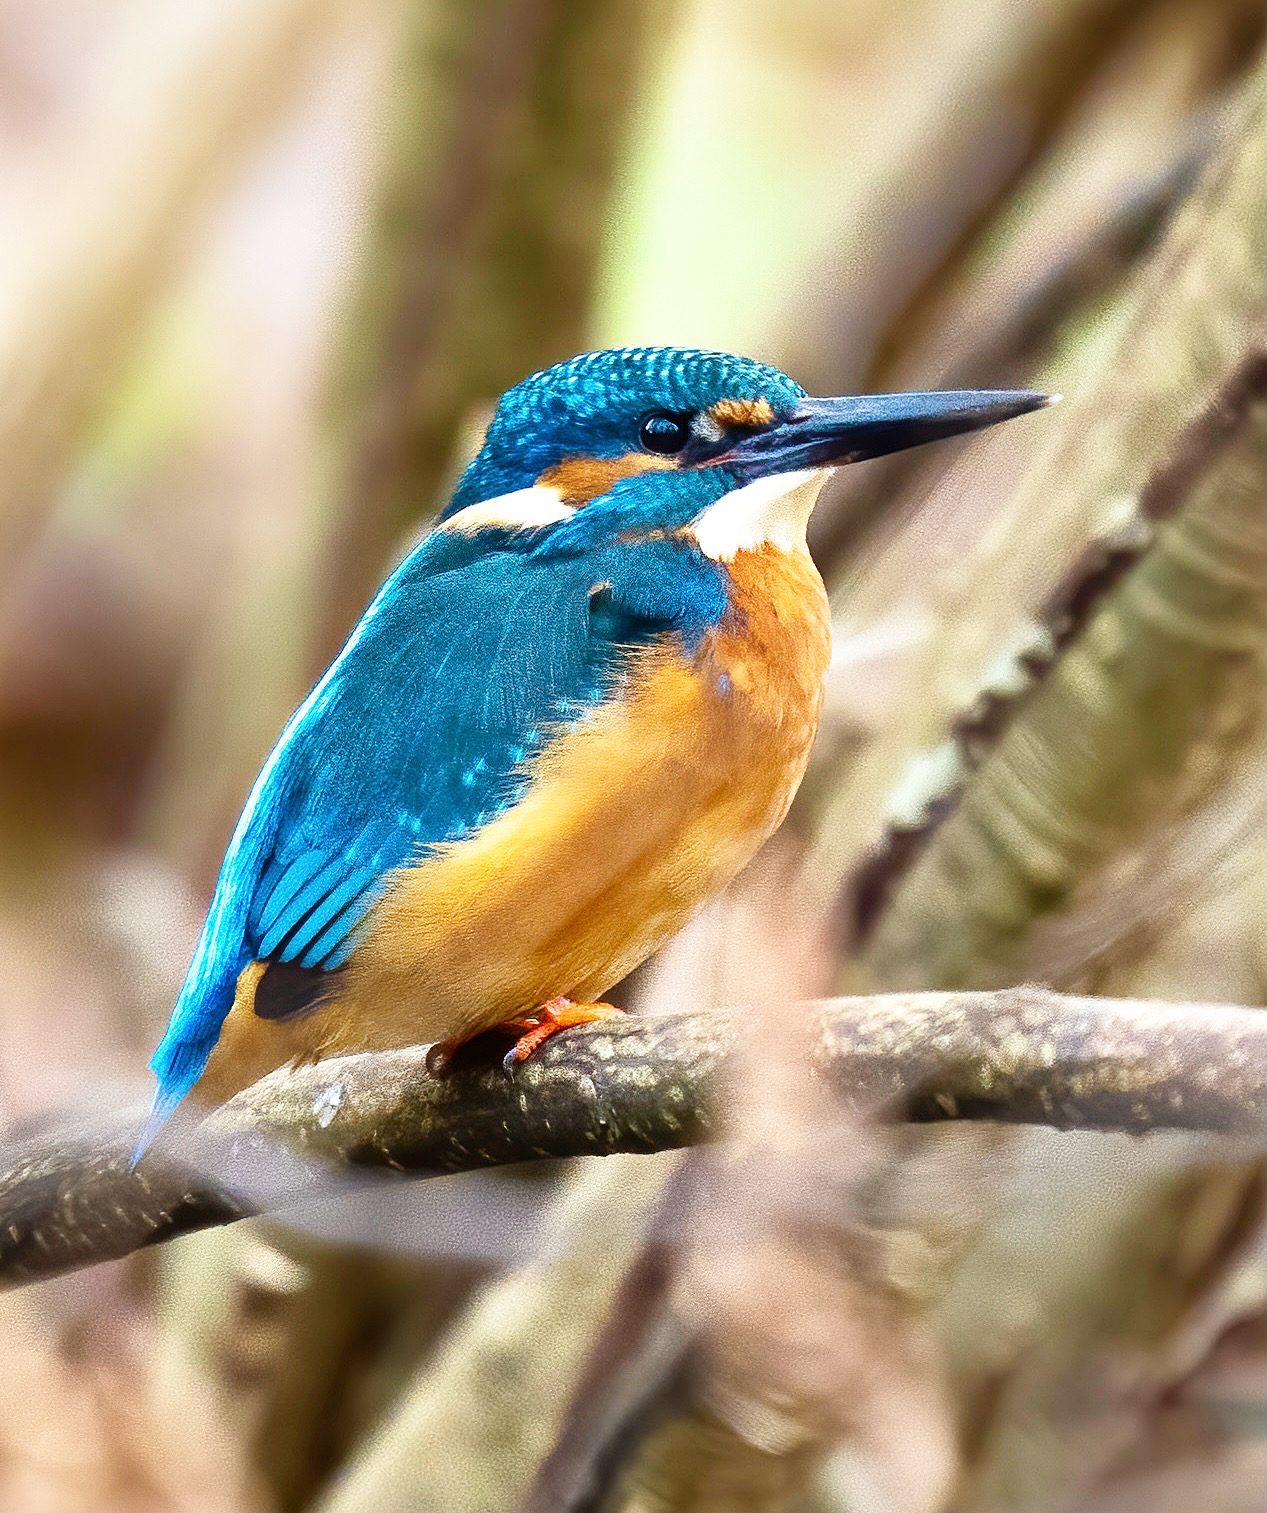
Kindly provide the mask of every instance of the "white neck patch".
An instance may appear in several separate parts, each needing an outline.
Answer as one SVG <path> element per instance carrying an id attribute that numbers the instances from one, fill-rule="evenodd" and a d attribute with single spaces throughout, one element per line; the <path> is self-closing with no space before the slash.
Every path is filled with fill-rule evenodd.
<path id="1" fill-rule="evenodd" d="M 787 552 L 805 552 L 807 524 L 829 469 L 817 468 L 762 478 L 728 493 L 702 513 L 689 529 L 703 553 L 716 561 L 729 561 L 740 551 L 756 549 L 767 543 Z"/>
<path id="2" fill-rule="evenodd" d="M 563 503 L 558 490 L 542 485 L 535 485 L 468 506 L 441 523 L 436 529 L 464 534 L 472 534 L 483 528 L 527 529 L 551 524 L 571 517 L 575 512 L 574 508 Z"/>

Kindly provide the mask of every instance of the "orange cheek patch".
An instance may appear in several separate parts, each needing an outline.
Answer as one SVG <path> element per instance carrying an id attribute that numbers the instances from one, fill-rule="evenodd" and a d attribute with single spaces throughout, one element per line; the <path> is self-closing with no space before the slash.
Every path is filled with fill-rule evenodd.
<path id="1" fill-rule="evenodd" d="M 740 427 L 759 427 L 771 424 L 775 417 L 771 405 L 765 399 L 749 400 L 728 398 L 719 401 L 711 407 L 710 414 L 723 428 Z"/>
<path id="2" fill-rule="evenodd" d="M 601 458 L 578 456 L 566 458 L 543 472 L 536 481 L 539 485 L 557 490 L 564 503 L 579 506 L 607 493 L 618 480 L 647 471 L 673 469 L 676 465 L 672 458 L 653 454 L 629 453 L 615 458 Z"/>

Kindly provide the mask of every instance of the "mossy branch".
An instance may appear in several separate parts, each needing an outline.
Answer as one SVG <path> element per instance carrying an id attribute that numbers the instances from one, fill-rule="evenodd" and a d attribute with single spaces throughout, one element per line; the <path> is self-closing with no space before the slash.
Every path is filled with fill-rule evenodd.
<path id="1" fill-rule="evenodd" d="M 378 1167 L 434 1175 L 538 1158 L 666 1150 L 706 1139 L 720 1132 L 719 1087 L 742 1030 L 730 1015 L 684 1011 L 585 1027 L 558 1037 L 508 1079 L 492 1057 L 438 1079 L 426 1070 L 426 1047 L 343 1057 L 270 1074 L 202 1122 L 130 1166 L 140 1115 L 124 1116 L 29 1141 L 0 1160 L 0 1281 L 14 1284 L 115 1257 L 183 1232 L 286 1206 L 328 1185 L 332 1168 Z M 987 992 L 900 994 L 830 1000 L 816 1008 L 815 1069 L 852 1102 L 872 1110 L 895 1109 L 910 1120 L 991 1119 L 1073 1129 L 1146 1131 L 1171 1128 L 1256 1136 L 1267 1113 L 1267 1015 L 1240 1007 L 1068 997 L 1031 986 Z"/>

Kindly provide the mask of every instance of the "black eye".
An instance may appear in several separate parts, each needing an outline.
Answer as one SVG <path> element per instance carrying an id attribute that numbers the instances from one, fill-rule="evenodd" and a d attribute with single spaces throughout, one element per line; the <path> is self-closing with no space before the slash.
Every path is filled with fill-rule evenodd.
<path id="1" fill-rule="evenodd" d="M 655 453 L 669 455 L 679 452 L 685 447 L 691 435 L 689 422 L 686 418 L 663 412 L 653 412 L 643 417 L 640 425 L 639 438 L 642 446 L 647 450 Z"/>

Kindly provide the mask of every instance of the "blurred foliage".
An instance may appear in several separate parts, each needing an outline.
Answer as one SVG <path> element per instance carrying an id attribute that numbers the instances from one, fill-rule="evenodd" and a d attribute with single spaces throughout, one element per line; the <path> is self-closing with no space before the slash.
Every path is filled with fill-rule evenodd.
<path id="1" fill-rule="evenodd" d="M 1249 1154 L 1202 1141 L 848 1125 L 805 1086 L 790 1003 L 845 981 L 903 987 L 1035 978 L 1108 993 L 1264 1001 L 1262 401 L 1242 380 L 1264 344 L 1262 6 L 1243 0 L 538 0 L 4 0 L 0 12 L 0 1114 L 6 1122 L 138 1093 L 241 799 L 288 711 L 352 623 L 382 572 L 428 519 L 503 386 L 584 345 L 660 341 L 745 351 L 786 366 L 812 390 L 1030 383 L 1066 392 L 1063 409 L 989 435 L 842 471 L 815 518 L 813 546 L 833 593 L 837 644 L 817 757 L 788 827 L 757 867 L 630 986 L 639 1004 L 738 1002 L 753 1015 L 753 1056 L 733 1088 L 733 1139 L 715 1152 L 518 1175 L 542 1222 L 499 1276 L 473 1237 L 490 1220 L 471 1197 L 468 1253 L 394 1185 L 278 1225 L 247 1224 L 0 1299 L 0 1509 L 500 1509 L 519 1504 L 642 1510 L 1256 1509 L 1266 1475 L 1262 1169 Z M 1019 676 L 1051 601 L 1071 585 L 1095 597 L 1085 627 L 1035 683 Z M 999 701 L 991 737 L 967 758 L 951 734 L 984 693 Z M 881 856 L 884 904 L 864 938 L 855 932 L 858 878 Z M 1130 543 L 1139 563 L 1099 591 L 1090 564 L 1104 539 Z M 1229 424 L 1192 463 L 1190 440 L 1225 410 Z"/>

